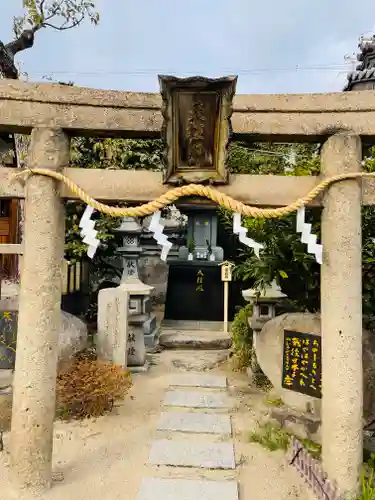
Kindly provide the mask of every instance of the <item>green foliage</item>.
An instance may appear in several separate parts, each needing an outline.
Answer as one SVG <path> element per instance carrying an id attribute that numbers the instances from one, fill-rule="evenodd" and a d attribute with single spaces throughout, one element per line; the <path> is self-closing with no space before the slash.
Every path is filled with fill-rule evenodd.
<path id="1" fill-rule="evenodd" d="M 72 141 L 71 158 L 72 166 L 84 168 L 115 169 L 113 170 L 130 169 L 161 170 L 162 166 L 163 145 L 161 140 L 144 140 L 97 138 L 76 138 Z"/>
<path id="2" fill-rule="evenodd" d="M 250 433 L 249 436 L 249 442 L 257 443 L 269 450 L 272 451 L 280 450 L 287 451 L 289 445 L 290 437 L 289 433 L 287 431 L 268 422 L 264 424 L 259 426 L 257 430 Z"/>
<path id="3" fill-rule="evenodd" d="M 270 398 L 266 400 L 266 403 L 271 406 L 280 407 L 284 406 L 284 403 L 281 398 L 272 399 Z"/>
<path id="4" fill-rule="evenodd" d="M 314 312 L 320 309 L 320 266 L 315 262 L 314 257 L 306 253 L 306 245 L 302 244 L 296 230 L 296 218 L 294 214 L 287 217 L 271 220 L 243 218 L 243 224 L 248 230 L 248 236 L 259 242 L 264 244 L 265 248 L 261 253 L 260 261 L 251 249 L 243 247 L 233 275 L 238 279 L 254 281 L 254 286 L 261 289 L 268 285 L 275 279 L 297 310 Z M 233 143 L 229 155 L 232 172 L 257 174 L 300 175 L 316 175 L 320 170 L 320 160 L 317 145 L 294 145 L 295 161 L 289 162 L 291 145 L 264 144 L 252 145 L 250 149 L 244 145 Z M 368 328 L 375 328 L 375 245 L 373 241 L 375 237 L 375 207 L 363 207 L 363 307 L 365 323 Z M 311 223 L 313 232 L 320 237 L 320 226 L 321 214 L 319 209 L 306 210 L 307 221 Z M 364 171 L 375 171 L 375 147 L 364 163 Z M 232 226 L 232 214 L 220 208 L 220 217 L 229 230 Z"/>
<path id="5" fill-rule="evenodd" d="M 99 22 L 99 13 L 95 11 L 95 2 L 88 0 L 23 0 L 24 14 L 14 18 L 13 30 L 17 38 L 26 28 L 35 31 L 43 27 L 50 27 L 60 31 L 70 29 L 79 25 L 84 19 L 88 19 L 96 26 Z"/>
<path id="6" fill-rule="evenodd" d="M 361 478 L 361 494 L 358 498 L 358 500 L 375 500 L 375 453 L 372 453 L 370 458 L 367 463 L 365 469 L 362 473 Z"/>
<path id="7" fill-rule="evenodd" d="M 287 451 L 291 438 L 294 434 L 281 427 L 274 425 L 270 422 L 267 422 L 259 426 L 257 430 L 250 433 L 249 437 L 249 441 L 259 444 L 271 451 L 282 450 Z M 301 439 L 297 437 L 298 440 L 311 455 L 314 459 L 320 459 L 322 448 L 320 444 L 308 439 Z"/>
<path id="8" fill-rule="evenodd" d="M 231 325 L 231 330 L 233 345 L 232 344 L 233 354 L 233 367 L 238 370 L 243 370 L 247 367 L 250 366 L 252 354 L 252 332 L 248 323 L 248 319 L 252 314 L 252 305 L 248 304 L 240 309 L 236 314 Z"/>
<path id="9" fill-rule="evenodd" d="M 71 166 L 79 168 L 111 169 L 115 170 L 136 169 L 160 170 L 162 162 L 162 142 L 158 140 L 141 140 L 97 138 L 84 138 L 78 137 L 72 139 L 71 148 Z M 113 231 L 120 225 L 121 219 L 108 216 L 104 214 L 95 214 L 96 222 L 95 229 L 99 231 L 98 237 L 102 243 L 97 250 L 93 264 L 103 266 L 106 275 L 109 267 L 114 268 L 107 263 L 114 256 L 116 248 L 120 245 L 121 241 L 115 235 Z M 69 260 L 79 259 L 84 256 L 88 247 L 83 243 L 77 226 L 84 209 L 84 205 L 80 203 L 67 204 L 66 236 L 65 255 Z"/>
<path id="10" fill-rule="evenodd" d="M 288 144 L 260 143 L 256 143 L 249 145 L 242 142 L 232 142 L 229 148 L 228 162 L 232 173 L 268 175 L 317 175 L 320 171 L 319 151 L 317 145 L 313 144 L 296 144 L 292 146 Z"/>

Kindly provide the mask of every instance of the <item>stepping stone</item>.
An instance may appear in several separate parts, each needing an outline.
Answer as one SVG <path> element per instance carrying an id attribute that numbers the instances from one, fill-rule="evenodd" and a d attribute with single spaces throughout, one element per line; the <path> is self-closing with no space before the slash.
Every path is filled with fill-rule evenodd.
<path id="1" fill-rule="evenodd" d="M 168 479 L 148 477 L 142 480 L 140 491 L 137 500 L 196 500 L 200 498 L 204 500 L 238 500 L 238 487 L 236 481 L 212 481 L 196 480 L 174 479 Z"/>
<path id="2" fill-rule="evenodd" d="M 193 408 L 230 408 L 232 405 L 228 397 L 225 393 L 217 393 L 193 391 L 176 391 L 167 391 L 164 401 L 164 406 L 169 406 Z"/>
<path id="3" fill-rule="evenodd" d="M 235 469 L 235 463 L 234 448 L 232 443 L 216 443 L 185 440 L 181 441 L 165 440 L 157 440 L 152 445 L 149 457 L 148 463 L 152 465 L 162 465 L 179 467 L 192 467 L 212 469 Z"/>
<path id="4" fill-rule="evenodd" d="M 176 374 L 171 377 L 171 386 L 190 387 L 213 388 L 227 388 L 227 380 L 225 376 L 204 375 L 200 374 Z"/>
<path id="5" fill-rule="evenodd" d="M 166 412 L 162 414 L 157 427 L 157 430 L 165 431 L 184 432 L 205 433 L 210 434 L 231 435 L 232 433 L 230 415 L 223 415 L 199 413 L 192 413 Z"/>

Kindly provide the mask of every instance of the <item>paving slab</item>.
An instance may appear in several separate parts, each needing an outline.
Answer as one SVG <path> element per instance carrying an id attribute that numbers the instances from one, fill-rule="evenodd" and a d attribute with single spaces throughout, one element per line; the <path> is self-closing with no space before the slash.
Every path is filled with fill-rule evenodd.
<path id="1" fill-rule="evenodd" d="M 170 386 L 183 387 L 190 387 L 213 388 L 220 388 L 227 389 L 227 380 L 225 376 L 208 375 L 196 373 L 190 373 L 188 374 L 176 374 L 171 376 L 170 381 Z"/>
<path id="2" fill-rule="evenodd" d="M 173 479 L 155 478 L 149 477 L 143 479 L 137 500 L 196 500 L 199 498 L 206 500 L 238 500 L 238 487 L 236 481 L 214 481 Z"/>
<path id="3" fill-rule="evenodd" d="M 230 416 L 221 414 L 192 413 L 180 412 L 164 412 L 161 416 L 156 430 L 167 431 L 203 433 L 225 435 L 231 435 L 232 433 Z"/>
<path id="4" fill-rule="evenodd" d="M 195 331 L 190 330 L 188 331 L 170 331 L 162 329 L 159 339 L 159 344 L 164 347 L 170 349 L 203 349 L 207 350 L 216 349 L 229 349 L 232 344 L 232 339 L 229 334 L 222 331 L 214 331 L 210 330 L 206 331 L 199 330 Z"/>
<path id="5" fill-rule="evenodd" d="M 191 391 L 182 391 L 177 390 L 173 391 L 168 391 L 163 402 L 164 406 L 170 406 L 192 408 L 230 408 L 232 404 L 226 393 L 215 392 Z"/>
<path id="6" fill-rule="evenodd" d="M 164 439 L 155 441 L 152 445 L 149 457 L 148 463 L 152 465 L 162 465 L 180 467 L 193 467 L 211 469 L 235 469 L 235 461 L 234 448 L 232 443 L 214 443 L 188 440 L 178 441 Z"/>

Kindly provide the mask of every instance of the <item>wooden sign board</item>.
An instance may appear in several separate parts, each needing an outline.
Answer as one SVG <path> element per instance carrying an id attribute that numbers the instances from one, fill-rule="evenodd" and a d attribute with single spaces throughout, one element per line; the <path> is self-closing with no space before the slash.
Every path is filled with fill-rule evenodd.
<path id="1" fill-rule="evenodd" d="M 224 263 L 221 267 L 221 280 L 225 282 L 232 281 L 232 264 L 228 263 L 229 264 Z"/>
<path id="2" fill-rule="evenodd" d="M 282 387 L 289 390 L 318 398 L 322 398 L 321 389 L 321 337 L 316 335 L 284 330 L 283 354 L 282 377 Z"/>

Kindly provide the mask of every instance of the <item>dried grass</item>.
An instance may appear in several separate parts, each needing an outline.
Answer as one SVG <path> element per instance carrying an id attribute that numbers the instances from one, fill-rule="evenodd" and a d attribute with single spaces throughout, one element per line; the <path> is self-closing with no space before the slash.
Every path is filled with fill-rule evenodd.
<path id="1" fill-rule="evenodd" d="M 57 380 L 56 394 L 57 416 L 63 419 L 80 419 L 100 416 L 112 410 L 114 402 L 118 401 L 123 399 L 131 386 L 131 373 L 119 366 L 88 357 L 78 357 L 60 368 Z"/>

